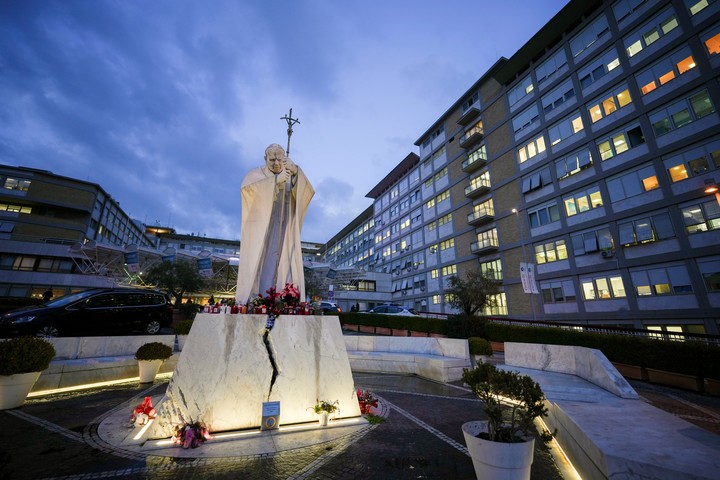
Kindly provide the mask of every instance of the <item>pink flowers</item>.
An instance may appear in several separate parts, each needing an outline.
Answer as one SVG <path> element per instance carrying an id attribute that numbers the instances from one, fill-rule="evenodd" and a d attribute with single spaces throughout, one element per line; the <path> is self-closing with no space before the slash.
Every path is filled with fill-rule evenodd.
<path id="1" fill-rule="evenodd" d="M 300 294 L 297 288 L 291 283 L 286 283 L 284 288 L 279 295 L 281 299 L 286 305 L 291 306 L 298 305 L 299 301 Z"/>
<path id="2" fill-rule="evenodd" d="M 266 313 L 276 316 L 283 314 L 309 314 L 310 310 L 309 305 L 304 302 L 300 303 L 300 292 L 294 284 L 290 283 L 286 283 L 283 289 L 279 292 L 273 287 L 268 288 L 264 297 L 260 294 L 250 301 L 250 305 L 253 313 L 260 314 Z"/>
<path id="3" fill-rule="evenodd" d="M 211 437 L 204 423 L 198 421 L 198 422 L 187 423 L 181 426 L 175 427 L 175 434 L 172 439 L 173 444 L 182 446 L 183 449 L 192 448 L 197 448 L 204 442 L 210 439 Z"/>

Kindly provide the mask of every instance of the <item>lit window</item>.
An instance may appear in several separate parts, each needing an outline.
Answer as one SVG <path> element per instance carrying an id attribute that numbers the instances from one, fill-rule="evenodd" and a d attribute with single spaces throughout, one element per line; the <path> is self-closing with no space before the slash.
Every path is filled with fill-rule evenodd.
<path id="1" fill-rule="evenodd" d="M 718 33 L 705 40 L 704 43 L 710 56 L 720 53 L 720 33 Z"/>

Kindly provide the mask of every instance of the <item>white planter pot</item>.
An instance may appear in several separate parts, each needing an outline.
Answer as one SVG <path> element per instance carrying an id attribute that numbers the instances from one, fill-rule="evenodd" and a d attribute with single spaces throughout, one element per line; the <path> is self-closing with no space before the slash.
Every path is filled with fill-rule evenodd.
<path id="1" fill-rule="evenodd" d="M 26 398 L 35 383 L 42 372 L 32 372 L 30 373 L 18 374 L 7 376 L 0 376 L 0 410 L 10 409 L 18 407 L 23 405 Z"/>
<path id="2" fill-rule="evenodd" d="M 484 480 L 529 480 L 534 451 L 535 438 L 521 443 L 505 443 L 491 441 L 476 437 L 480 432 L 487 432 L 487 421 L 473 421 L 461 425 L 466 445 L 472 459 L 477 478 Z"/>
<path id="3" fill-rule="evenodd" d="M 139 373 L 140 383 L 150 383 L 154 382 L 156 376 L 164 360 L 138 360 L 139 369 Z"/>
<path id="4" fill-rule="evenodd" d="M 327 426 L 328 424 L 328 413 L 324 411 L 319 414 L 319 419 L 318 419 L 320 427 L 321 426 Z"/>

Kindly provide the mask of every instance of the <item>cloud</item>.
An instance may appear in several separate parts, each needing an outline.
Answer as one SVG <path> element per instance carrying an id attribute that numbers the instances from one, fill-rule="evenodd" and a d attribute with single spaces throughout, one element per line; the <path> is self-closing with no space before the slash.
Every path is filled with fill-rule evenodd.
<path id="1" fill-rule="evenodd" d="M 364 195 L 412 150 L 414 141 L 503 54 L 509 56 L 565 2 L 558 0 L 481 5 L 471 0 L 459 0 L 450 8 L 428 1 L 361 2 L 351 3 L 322 0 L 286 2 L 215 0 L 209 4 L 186 0 L 156 0 L 151 2 L 42 0 L 5 2 L 0 20 L 0 41 L 13 47 L 0 50 L 0 153 L 3 163 L 46 169 L 61 175 L 99 183 L 133 217 L 151 224 L 169 223 L 181 233 L 196 232 L 219 238 L 238 238 L 240 226 L 239 184 L 250 169 L 261 164 L 266 145 L 287 142 L 283 115 L 291 108 L 300 121 L 292 138 L 292 158 L 302 167 L 317 190 L 302 233 L 305 240 L 324 242 L 350 222 L 372 202 Z M 464 21 L 481 7 L 486 21 L 481 28 Z"/>

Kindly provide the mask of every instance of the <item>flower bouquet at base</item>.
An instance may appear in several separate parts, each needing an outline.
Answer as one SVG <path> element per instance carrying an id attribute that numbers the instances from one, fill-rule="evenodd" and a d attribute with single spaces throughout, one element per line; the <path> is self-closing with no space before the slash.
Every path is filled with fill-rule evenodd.
<path id="1" fill-rule="evenodd" d="M 211 438 L 206 426 L 203 422 L 198 421 L 182 424 L 184 425 L 175 427 L 175 432 L 172 438 L 173 445 L 181 445 L 183 449 L 194 448 L 201 446 L 201 444 Z"/>
<path id="2" fill-rule="evenodd" d="M 378 401 L 369 390 L 362 390 L 358 388 L 356 392 L 360 408 L 361 414 L 366 414 L 371 413 L 370 408 L 378 408 Z"/>
<path id="3" fill-rule="evenodd" d="M 266 296 L 263 297 L 261 293 L 249 301 L 249 310 L 251 307 L 254 314 L 267 314 L 277 316 L 284 312 L 285 306 L 280 296 L 281 294 L 276 291 L 275 287 L 271 287 L 266 290 Z"/>
<path id="4" fill-rule="evenodd" d="M 339 411 L 339 402 L 337 399 L 335 402 L 331 403 L 327 401 L 323 400 L 324 401 L 317 400 L 317 403 L 311 408 L 315 414 L 321 414 L 323 413 L 332 414 Z"/>
<path id="5" fill-rule="evenodd" d="M 155 409 L 152 405 L 152 401 L 150 396 L 146 396 L 141 404 L 133 410 L 130 421 L 129 427 L 138 426 L 143 426 L 151 420 L 155 418 L 156 413 Z"/>
<path id="6" fill-rule="evenodd" d="M 298 306 L 300 302 L 300 293 L 293 283 L 286 283 L 282 291 L 278 293 L 278 297 L 284 308 L 284 313 L 289 314 L 296 314 Z"/>

